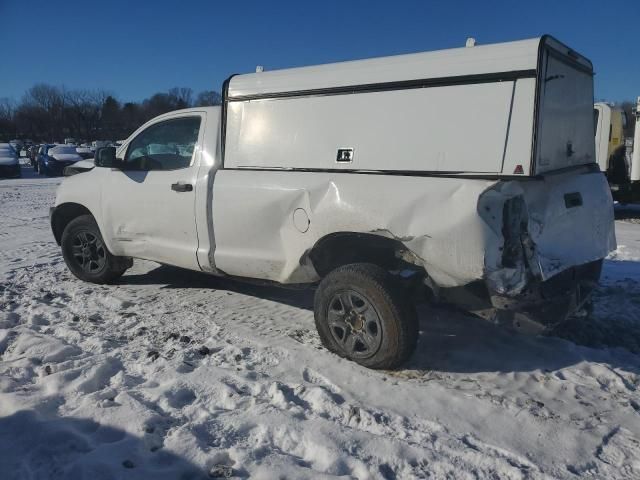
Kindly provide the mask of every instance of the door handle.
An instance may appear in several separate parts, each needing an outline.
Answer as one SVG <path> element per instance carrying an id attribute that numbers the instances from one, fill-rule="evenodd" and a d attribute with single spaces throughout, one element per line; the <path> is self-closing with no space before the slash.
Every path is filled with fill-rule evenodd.
<path id="1" fill-rule="evenodd" d="M 179 182 L 178 182 L 171 185 L 171 189 L 174 191 L 179 192 L 189 192 L 193 191 L 193 186 L 190 184 Z"/>

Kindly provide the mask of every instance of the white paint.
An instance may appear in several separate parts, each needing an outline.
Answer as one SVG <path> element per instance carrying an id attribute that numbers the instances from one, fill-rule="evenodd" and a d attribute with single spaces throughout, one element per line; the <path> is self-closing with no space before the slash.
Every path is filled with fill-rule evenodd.
<path id="1" fill-rule="evenodd" d="M 506 175 L 512 175 L 519 164 L 522 167 L 524 176 L 530 175 L 533 135 L 531 124 L 534 113 L 535 101 L 535 84 L 536 80 L 532 78 L 526 79 L 518 79 L 515 83 L 513 94 L 513 99 L 509 129 L 507 133 L 507 139 L 503 162 L 500 171 Z"/>
<path id="2" fill-rule="evenodd" d="M 299 260 L 317 241 L 330 233 L 343 231 L 389 235 L 399 238 L 416 256 L 436 283 L 443 287 L 461 286 L 484 277 L 485 272 L 501 272 L 502 212 L 504 201 L 517 195 L 524 195 L 527 204 L 530 234 L 537 247 L 533 261 L 539 264 L 542 278 L 546 279 L 567 268 L 602 258 L 615 247 L 611 197 L 605 177 L 599 173 L 568 174 L 549 176 L 545 180 L 524 182 L 469 179 L 328 173 L 221 170 L 217 174 L 213 200 L 213 217 L 216 240 L 215 265 L 228 274 L 289 283 L 311 282 L 318 278 L 314 270 Z M 311 220 L 309 231 L 303 236 L 282 213 L 304 207 Z M 584 206 L 569 209 L 565 206 L 564 194 L 578 192 L 583 196 Z"/>
<path id="3" fill-rule="evenodd" d="M 611 122 L 612 108 L 607 104 L 603 102 L 594 103 L 594 110 L 598 112 L 598 116 L 596 126 L 595 140 L 596 160 L 602 172 L 606 172 L 608 169 L 608 164 L 609 160 L 608 156 L 609 134 Z"/>
<path id="4" fill-rule="evenodd" d="M 467 283 L 482 276 L 485 252 L 493 236 L 487 225 L 476 213 L 478 198 L 484 190 L 494 185 L 495 181 L 356 174 L 342 174 L 299 172 L 259 172 L 222 170 L 217 173 L 213 199 L 213 218 L 216 235 L 215 265 L 228 274 L 266 279 L 286 283 L 310 282 L 319 278 L 311 265 L 299 263 L 302 256 L 323 236 L 336 232 L 370 232 L 407 238 L 406 245 L 426 262 L 429 273 L 441 286 L 452 286 Z M 304 235 L 295 228 L 286 212 L 291 212 L 302 207 L 310 217 L 309 229 Z"/>
<path id="5" fill-rule="evenodd" d="M 460 48 L 368 59 L 297 68 L 277 70 L 233 76 L 229 85 L 229 98 L 235 98 L 243 96 L 355 85 L 360 85 L 416 79 L 423 79 L 536 69 L 538 52 L 541 38 L 478 46 L 472 48 Z"/>
<path id="6" fill-rule="evenodd" d="M 230 80 L 225 159 L 226 166 L 238 168 L 294 168 L 445 172 L 450 173 L 514 175 L 514 171 L 526 176 L 595 162 L 592 133 L 593 85 L 590 62 L 549 36 L 531 40 L 307 67 L 235 76 Z M 382 83 L 433 79 L 518 71 L 536 71 L 536 78 L 430 87 L 325 95 L 323 89 Z M 353 162 L 336 163 L 339 148 L 353 148 L 357 153 Z M 296 97 L 277 98 L 283 92 L 298 92 Z M 535 130 L 536 134 L 536 158 L 532 158 Z M 536 112 L 537 91 L 540 104 Z"/>
<path id="7" fill-rule="evenodd" d="M 501 173 L 513 88 L 513 81 L 462 86 L 451 86 L 346 95 L 322 96 L 229 103 L 224 166 L 234 167 L 339 169 L 472 172 Z M 352 163 L 336 163 L 338 148 L 354 148 L 356 153 Z"/>
<path id="8" fill-rule="evenodd" d="M 129 144 L 148 128 L 169 119 L 198 116 L 201 120 L 198 142 L 193 154 L 191 165 L 177 170 L 123 171 L 113 169 L 97 168 L 92 171 L 103 190 L 103 201 L 101 205 L 101 214 L 104 219 L 106 230 L 103 235 L 113 247 L 113 254 L 149 259 L 191 269 L 200 269 L 195 253 L 198 246 L 198 237 L 195 212 L 195 199 L 201 150 L 206 129 L 206 114 L 203 110 L 194 109 L 157 117 L 135 132 L 119 150 L 119 154 L 125 155 Z M 172 191 L 171 186 L 177 183 L 185 183 L 194 186 L 193 191 L 181 192 Z"/>

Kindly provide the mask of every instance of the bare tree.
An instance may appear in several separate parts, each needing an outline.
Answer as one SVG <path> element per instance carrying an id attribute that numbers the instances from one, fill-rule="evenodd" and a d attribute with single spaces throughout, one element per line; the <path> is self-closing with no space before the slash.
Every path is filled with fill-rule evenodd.
<path id="1" fill-rule="evenodd" d="M 16 107 L 15 106 L 15 102 L 8 98 L 4 97 L 0 99 L 0 119 L 4 120 L 8 120 L 12 121 L 14 116 Z"/>
<path id="2" fill-rule="evenodd" d="M 5 139 L 27 137 L 39 141 L 60 141 L 67 136 L 88 140 L 125 138 L 146 121 L 158 115 L 174 110 L 194 106 L 220 105 L 221 101 L 220 93 L 213 91 L 200 92 L 194 100 L 193 90 L 186 87 L 175 87 L 166 92 L 157 93 L 139 103 L 129 102 L 122 105 L 114 96 L 103 90 L 72 89 L 40 83 L 28 89 L 18 103 L 5 99 L 0 99 L 0 138 Z"/>
<path id="3" fill-rule="evenodd" d="M 169 90 L 168 94 L 171 101 L 173 102 L 176 109 L 188 108 L 192 106 L 192 100 L 193 92 L 191 88 L 181 87 L 174 87 Z"/>
<path id="4" fill-rule="evenodd" d="M 215 91 L 202 91 L 196 96 L 195 106 L 201 107 L 204 106 L 216 106 L 222 104 L 222 98 L 221 94 Z"/>
<path id="5" fill-rule="evenodd" d="M 75 137 L 84 138 L 94 137 L 98 129 L 100 123 L 102 106 L 109 94 L 102 90 L 71 90 L 66 92 L 66 111 L 67 127 L 71 135 Z"/>

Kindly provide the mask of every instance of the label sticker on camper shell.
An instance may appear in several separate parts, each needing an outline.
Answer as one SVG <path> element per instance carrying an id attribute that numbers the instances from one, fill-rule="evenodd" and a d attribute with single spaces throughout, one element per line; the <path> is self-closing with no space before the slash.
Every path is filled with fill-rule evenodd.
<path id="1" fill-rule="evenodd" d="M 339 148 L 337 152 L 336 162 L 341 163 L 349 163 L 353 161 L 354 148 Z"/>

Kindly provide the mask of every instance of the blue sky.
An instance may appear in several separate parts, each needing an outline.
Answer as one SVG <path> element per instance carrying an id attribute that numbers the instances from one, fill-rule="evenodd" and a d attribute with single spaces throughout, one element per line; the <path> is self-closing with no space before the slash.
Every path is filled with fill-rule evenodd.
<path id="1" fill-rule="evenodd" d="M 107 90 L 123 101 L 142 99 L 175 86 L 189 86 L 196 92 L 207 89 L 220 90 L 223 80 L 231 74 L 254 71 L 257 64 L 271 69 L 462 46 L 469 35 L 475 37 L 480 44 L 534 37 L 548 32 L 593 60 L 595 71 L 596 99 L 612 100 L 633 99 L 640 94 L 640 49 L 639 42 L 640 0 L 623 0 L 611 2 L 589 0 L 481 1 L 334 1 L 211 1 L 61 0 L 0 0 L 0 59 L 0 97 L 19 98 L 33 83 L 44 82 L 74 88 L 98 88 Z"/>

